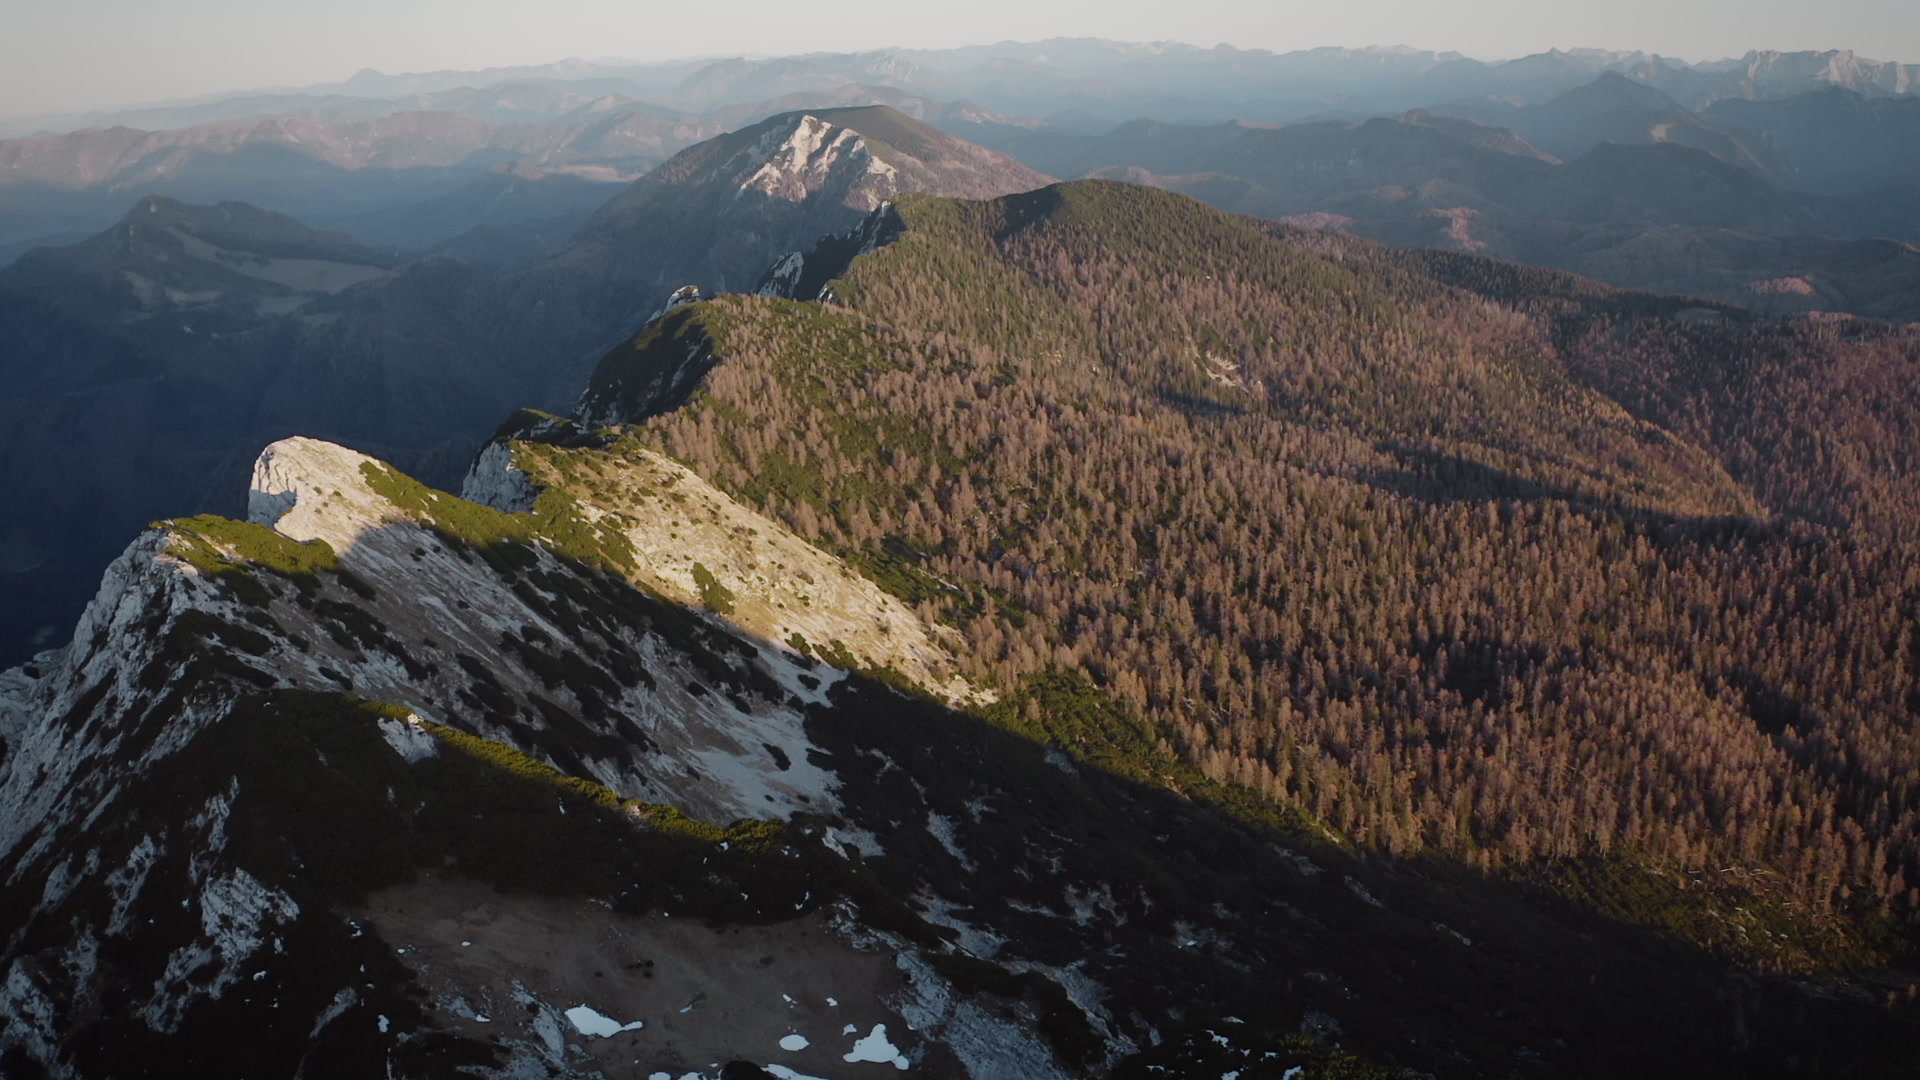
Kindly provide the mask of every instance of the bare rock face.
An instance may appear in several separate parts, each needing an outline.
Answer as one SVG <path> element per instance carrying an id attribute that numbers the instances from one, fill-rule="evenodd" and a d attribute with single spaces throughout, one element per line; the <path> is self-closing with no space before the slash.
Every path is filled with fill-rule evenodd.
<path id="1" fill-rule="evenodd" d="M 465 479 L 462 490 L 462 497 L 507 513 L 525 513 L 533 508 L 537 493 L 523 472 L 513 465 L 511 450 L 501 442 L 490 442 L 477 456 Z"/>
<path id="2" fill-rule="evenodd" d="M 676 289 L 669 296 L 666 302 L 655 315 L 655 320 L 680 307 L 709 298 L 706 291 L 695 285 L 688 285 Z"/>
<path id="3" fill-rule="evenodd" d="M 111 567 L 72 644 L 0 677 L 0 903 L 9 936 L 0 940 L 0 1050 L 9 1066 L 72 1077 L 121 1076 L 162 1042 L 212 1068 L 232 1031 L 248 1029 L 252 1068 L 424 1076 L 455 1062 L 568 1077 L 719 1074 L 711 1059 L 781 1062 L 810 1076 L 856 1060 L 953 1077 L 981 1076 L 979 1060 L 1027 1060 L 1054 1076 L 1053 1051 L 1024 1019 L 988 1022 L 917 951 L 926 926 L 855 897 L 852 859 L 882 855 L 883 841 L 847 820 L 835 758 L 807 729 L 847 676 L 796 647 L 801 631 L 970 698 L 932 628 L 848 569 L 654 454 L 615 458 L 621 483 L 563 486 L 553 446 L 496 442 L 476 462 L 474 492 L 523 511 L 510 514 L 422 487 L 377 460 L 323 441 L 295 437 L 269 446 L 255 463 L 247 523 L 205 517 L 156 524 Z M 740 939 L 724 926 L 767 925 Z"/>
<path id="4" fill-rule="evenodd" d="M 596 449 L 570 449 L 526 441 L 495 441 L 482 452 L 465 489 L 466 498 L 503 507 L 526 503 L 545 490 L 593 507 L 603 520 L 616 521 L 636 555 L 635 577 L 649 589 L 690 608 L 706 608 L 743 633 L 801 655 L 814 644 L 856 656 L 867 666 L 890 668 L 957 703 L 990 702 L 995 696 L 970 684 L 958 671 L 953 656 L 960 642 L 952 628 L 925 622 L 910 606 L 774 520 L 734 500 L 693 471 L 652 450 L 625 442 Z"/>

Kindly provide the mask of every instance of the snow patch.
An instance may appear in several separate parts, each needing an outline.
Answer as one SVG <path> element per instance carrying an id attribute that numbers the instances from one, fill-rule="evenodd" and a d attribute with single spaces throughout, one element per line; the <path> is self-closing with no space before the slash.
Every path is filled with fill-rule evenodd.
<path id="1" fill-rule="evenodd" d="M 899 1070 L 906 1070 L 910 1063 L 886 1037 L 886 1024 L 876 1024 L 868 1035 L 857 1040 L 851 1051 L 842 1059 L 851 1063 L 863 1062 L 891 1063 Z"/>
<path id="2" fill-rule="evenodd" d="M 567 1009 L 564 1014 L 580 1034 L 603 1038 L 607 1038 L 626 1031 L 638 1030 L 644 1027 L 644 1021 L 634 1021 L 624 1025 L 584 1004 Z"/>
<path id="3" fill-rule="evenodd" d="M 938 840 L 944 849 L 957 860 L 968 873 L 974 873 L 978 867 L 965 853 L 959 845 L 952 821 L 939 813 L 929 810 L 927 824 L 928 832 Z"/>
<path id="4" fill-rule="evenodd" d="M 810 1041 L 805 1037 L 796 1033 L 791 1033 L 782 1037 L 779 1041 L 780 1049 L 791 1052 L 798 1052 L 808 1048 Z"/>
<path id="5" fill-rule="evenodd" d="M 309 1040 L 316 1038 L 323 1029 L 358 1001 L 358 992 L 351 988 L 344 988 L 337 992 L 330 1004 L 319 1013 L 309 1035 Z"/>
<path id="6" fill-rule="evenodd" d="M 797 1071 L 779 1064 L 766 1064 L 761 1069 L 780 1080 L 824 1080 L 824 1078 L 814 1077 Z"/>

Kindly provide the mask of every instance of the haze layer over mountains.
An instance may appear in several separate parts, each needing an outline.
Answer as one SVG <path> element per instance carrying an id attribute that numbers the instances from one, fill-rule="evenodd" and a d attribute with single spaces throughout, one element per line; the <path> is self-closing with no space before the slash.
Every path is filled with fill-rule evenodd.
<path id="1" fill-rule="evenodd" d="M 1233 211 L 1377 239 L 1568 268 L 1616 285 L 1690 294 L 1776 313 L 1837 311 L 1898 321 L 1920 317 L 1920 107 L 1912 68 L 1835 53 L 1752 54 L 1737 62 L 1689 66 L 1646 54 L 1575 50 L 1494 63 L 1408 49 L 1325 49 L 1296 53 L 1067 40 L 958 49 L 626 66 L 572 62 L 535 68 L 393 76 L 366 71 L 339 85 L 125 111 L 0 141 L 0 279 L 5 364 L 10 491 L 32 508 L 0 540 L 8 656 L 69 618 L 125 529 L 160 513 L 216 508 L 263 437 L 302 432 L 349 440 L 445 483 L 503 407 L 568 404 L 587 365 L 685 284 L 712 291 L 749 290 L 773 259 L 838 229 L 896 190 L 979 197 L 1028 189 L 1054 177 L 1100 176 L 1177 190 Z M 158 447 L 129 467 L 127 446 Z"/>

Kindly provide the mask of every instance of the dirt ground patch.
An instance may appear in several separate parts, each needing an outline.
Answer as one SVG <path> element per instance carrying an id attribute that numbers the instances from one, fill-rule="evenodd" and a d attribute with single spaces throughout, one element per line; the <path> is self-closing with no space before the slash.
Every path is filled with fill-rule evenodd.
<path id="1" fill-rule="evenodd" d="M 911 1059 L 921 1040 L 885 1002 L 904 984 L 891 954 L 856 950 L 815 915 L 772 926 L 711 928 L 689 918 L 619 916 L 597 902 L 508 894 L 474 883 L 429 881 L 376 893 L 355 916 L 370 924 L 418 972 L 436 1018 L 449 1029 L 480 1039 L 522 1039 L 577 1067 L 597 1068 L 610 1077 L 715 1076 L 732 1060 L 777 1065 L 807 1077 L 842 1080 L 899 1075 L 901 1066 L 891 1061 L 847 1061 L 857 1043 L 885 1024 L 885 1040 Z M 637 1022 L 644 1026 L 602 1037 L 582 1033 L 566 1012 L 584 1005 L 619 1027 Z M 931 1078 L 947 1069 L 914 1067 L 913 1076 Z"/>

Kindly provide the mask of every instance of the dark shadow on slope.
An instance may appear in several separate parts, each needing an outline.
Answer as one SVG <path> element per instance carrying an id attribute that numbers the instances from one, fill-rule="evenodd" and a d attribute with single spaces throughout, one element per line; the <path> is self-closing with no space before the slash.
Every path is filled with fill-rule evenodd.
<path id="1" fill-rule="evenodd" d="M 1786 542 L 1793 539 L 1785 524 L 1739 515 L 1688 516 L 1662 512 L 1645 505 L 1539 482 L 1459 455 L 1391 441 L 1378 448 L 1399 458 L 1399 468 L 1366 470 L 1355 478 L 1380 490 L 1431 505 L 1561 502 L 1583 515 L 1618 518 L 1665 548 L 1692 544 L 1718 549 L 1758 541 Z"/>
<path id="2" fill-rule="evenodd" d="M 261 446 L 293 434 L 314 435 L 387 458 L 441 486 L 457 487 L 472 448 L 523 395 L 515 385 L 471 377 L 451 381 L 387 358 L 329 352 L 323 370 L 313 350 L 303 371 L 276 351 L 293 343 L 278 332 L 236 330 L 215 340 L 204 334 L 184 334 L 161 317 L 131 328 L 88 319 L 43 300 L 16 294 L 0 296 L 0 458 L 7 478 L 0 492 L 11 512 L 0 528 L 0 668 L 19 662 L 47 644 L 45 627 L 68 628 L 129 536 L 150 520 L 203 512 L 242 513 L 251 468 Z"/>
<path id="3" fill-rule="evenodd" d="M 1614 503 L 1602 503 L 1573 490 L 1549 486 L 1458 455 L 1400 443 L 1386 443 L 1379 448 L 1399 459 L 1397 469 L 1379 469 L 1364 473 L 1358 478 L 1376 488 L 1433 505 L 1492 502 L 1507 500 L 1526 502 L 1558 499 L 1587 510 L 1621 511 L 1626 508 Z"/>
<path id="4" fill-rule="evenodd" d="M 617 416 L 630 423 L 679 409 L 690 401 L 719 359 L 695 305 L 688 305 L 646 325 L 629 342 L 611 351 L 595 368 L 582 398 L 583 415 L 589 417 Z"/>
<path id="5" fill-rule="evenodd" d="M 415 996 L 414 975 L 379 937 L 336 913 L 375 890 L 440 876 L 457 876 L 516 891 L 600 899 L 621 914 L 660 912 L 726 925 L 787 921 L 843 899 L 857 902 L 877 925 L 933 940 L 904 907 L 884 900 L 871 877 L 823 848 L 813 824 L 741 823 L 729 829 L 689 821 L 670 808 L 629 803 L 597 784 L 565 775 L 503 744 L 429 726 L 437 752 L 410 764 L 384 738 L 378 724 L 405 720 L 406 710 L 327 693 L 284 691 L 248 695 L 184 749 L 135 782 L 112 816 L 85 839 L 111 865 L 140 860 L 135 850 L 157 823 L 178 828 L 182 813 L 230 796 L 226 846 L 217 853 L 172 843 L 148 870 L 119 931 L 100 942 L 91 1008 L 71 1018 L 68 1063 L 91 1076 L 142 1076 L 383 1075 L 389 1058 L 408 1075 L 445 1075 L 462 1066 L 499 1065 L 496 1047 L 431 1027 Z M 147 995 L 168 977 L 170 958 L 200 937 L 202 918 L 194 883 L 238 871 L 292 899 L 300 910 L 273 919 L 275 945 L 256 941 L 255 955 L 226 957 L 226 965 L 261 974 L 185 1010 L 179 1035 L 159 1035 L 138 1018 Z M 61 952 L 76 921 L 109 924 L 115 899 L 105 887 L 82 888 L 41 919 L 30 918 L 41 891 L 36 884 L 0 892 L 10 925 L 27 933 L 10 952 L 35 968 Z M 354 998 L 316 1030 L 314 1019 L 344 987 Z"/>
<path id="6" fill-rule="evenodd" d="M 955 954 L 942 971 L 995 1007 L 1025 1010 L 1067 1060 L 1095 1061 L 1099 1043 L 1064 993 L 1017 971 L 1101 984 L 1120 1028 L 1140 1044 L 1240 1018 L 1263 1032 L 1310 1030 L 1363 1054 L 1442 1075 L 1910 1075 L 1913 1019 L 1833 986 L 1814 994 L 1785 980 L 1748 976 L 1698 948 L 1443 859 L 1356 855 L 1325 840 L 1301 816 L 1240 789 L 1212 783 L 1172 756 L 1161 735 L 1078 674 L 1044 674 L 1008 691 L 1002 703 L 969 714 L 894 688 L 888 671 L 848 676 L 806 723 L 822 764 L 841 776 L 845 823 L 878 836 L 884 855 L 828 859 L 799 819 L 787 825 L 638 830 L 586 775 L 587 742 L 619 728 L 601 678 L 629 679 L 594 641 L 606 624 L 652 632 L 692 657 L 722 694 L 780 700 L 748 643 L 717 631 L 713 619 L 629 587 L 599 566 L 561 555 L 562 574 L 540 566 L 522 539 L 485 540 L 470 532 L 441 538 L 466 545 L 568 638 L 519 637 L 508 653 L 544 676 L 559 712 L 526 709 L 472 668 L 455 699 L 429 702 L 451 729 L 438 762 L 407 767 L 373 728 L 375 716 L 342 723 L 332 695 L 249 697 L 226 722 L 155 773 L 115 850 L 129 850 L 146 824 L 178 817 L 233 775 L 248 776 L 230 826 L 253 868 L 271 882 L 299 881 L 314 913 L 377 885 L 444 868 L 504 886 L 603 897 L 629 910 L 659 909 L 723 920 L 787 918 L 841 896 L 855 900 L 866 919 L 912 938 L 965 940 L 986 964 Z M 255 1023 L 275 1055 L 289 1050 L 292 1030 L 255 1016 L 265 999 L 237 994 L 191 1020 L 188 1037 Z M 99 1044 L 115 1061 L 164 1060 L 145 1037 L 121 1029 L 129 1002 L 118 999 Z M 366 651 L 406 659 L 407 645 L 342 612 L 339 631 Z M 259 631 L 207 629 L 218 648 L 181 647 L 251 665 Z M 320 937 L 288 939 L 306 955 L 359 957 L 337 920 Z M 122 986 L 147 985 L 172 945 L 126 955 Z M 198 913 L 177 911 L 177 897 L 154 889 L 141 901 L 191 939 Z M 524 734 L 518 746 L 463 741 L 457 730 L 481 718 Z M 724 835 L 743 862 L 709 864 L 719 881 L 684 874 Z M 33 927 L 29 953 L 58 948 L 71 921 L 63 916 Z M 17 887 L 3 895 L 8 925 L 23 925 L 40 889 Z M 810 854 L 760 873 L 757 855 L 784 837 Z M 931 894 L 925 922 L 961 922 L 989 936 L 927 929 L 909 905 Z M 184 700 L 177 693 L 138 719 L 162 727 Z M 98 893 L 72 901 L 101 916 Z"/>
<path id="7" fill-rule="evenodd" d="M 1904 1042 L 1920 1032 L 1911 1021 L 1844 994 L 1813 995 L 1783 980 L 1744 975 L 1708 954 L 1644 928 L 1615 923 L 1549 893 L 1489 878 L 1446 859 L 1359 856 L 1311 839 L 1276 806 L 1217 785 L 1178 791 L 1089 766 L 1105 757 L 1129 772 L 1184 772 L 1154 752 L 1151 732 L 1077 676 L 1050 676 L 1021 691 L 992 724 L 855 676 L 836 689 L 833 708 L 816 709 L 808 729 L 844 778 L 849 817 L 882 837 L 888 854 L 873 865 L 898 891 L 930 887 L 961 906 L 949 916 L 1010 939 L 1007 954 L 1059 968 L 1077 968 L 1110 991 L 1109 1006 L 1168 1032 L 1239 1016 L 1253 1026 L 1289 1032 L 1331 1016 L 1337 1042 L 1416 1069 L 1484 1075 L 1907 1075 L 1914 1065 Z"/>
<path id="8" fill-rule="evenodd" d="M 20 454 L 32 468 L 8 494 L 19 513 L 13 538 L 0 529 L 0 545 L 12 540 L 23 545 L 21 567 L 0 566 L 0 669 L 24 662 L 43 649 L 55 647 L 97 591 L 103 571 L 125 547 L 125 537 L 149 521 L 207 513 L 244 517 L 249 479 L 260 447 L 289 436 L 321 431 L 315 436 L 400 463 L 409 473 L 429 478 L 436 486 L 457 489 L 471 457 L 472 438 L 455 436 L 431 445 L 402 446 L 320 428 L 285 425 L 263 430 L 217 436 L 199 448 L 184 448 L 175 436 L 158 433 L 155 453 L 96 454 L 86 430 L 66 430 Z"/>
<path id="9" fill-rule="evenodd" d="M 1153 395 L 1158 402 L 1192 419 L 1199 420 L 1217 420 L 1245 416 L 1249 411 L 1245 405 L 1238 402 L 1217 400 L 1203 394 L 1198 394 L 1162 385 Z"/>

